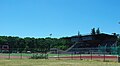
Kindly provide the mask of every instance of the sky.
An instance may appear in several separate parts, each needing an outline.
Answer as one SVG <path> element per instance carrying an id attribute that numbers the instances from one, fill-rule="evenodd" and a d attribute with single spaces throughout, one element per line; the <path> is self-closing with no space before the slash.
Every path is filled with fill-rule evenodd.
<path id="1" fill-rule="evenodd" d="M 50 34 L 52 34 L 51 38 L 52 37 L 57 38 L 69 36 L 77 35 L 77 34 L 79 30 L 80 34 L 88 34 L 90 33 L 92 28 L 98 28 L 102 31 L 101 32 L 109 34 L 114 33 L 120 33 L 120 24 L 117 23 L 120 22 L 120 0 L 0 0 L 0 36 L 10 36 L 29 37 L 49 37 Z"/>

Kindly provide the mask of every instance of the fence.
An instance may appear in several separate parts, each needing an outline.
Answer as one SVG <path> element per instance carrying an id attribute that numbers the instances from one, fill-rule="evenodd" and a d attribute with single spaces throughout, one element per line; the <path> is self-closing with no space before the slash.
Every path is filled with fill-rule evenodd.
<path id="1" fill-rule="evenodd" d="M 99 48 L 74 48 L 69 52 L 64 51 L 56 48 L 54 50 L 44 49 L 33 49 L 33 47 L 31 52 L 31 49 L 27 51 L 13 50 L 15 49 L 9 50 L 2 50 L 1 48 L 0 54 L 0 58 L 13 59 L 13 58 L 16 59 L 14 58 L 19 59 L 29 58 L 33 58 L 40 59 L 38 58 L 45 59 L 72 59 L 85 60 L 83 59 L 88 60 L 94 60 L 109 61 L 118 61 L 118 60 L 120 53 L 120 48 L 116 47 L 112 47 L 104 48 L 106 47 L 103 47 Z"/>
<path id="2" fill-rule="evenodd" d="M 19 59 L 28 58 L 40 57 L 41 55 L 41 57 L 44 56 L 48 57 L 47 54 L 48 56 L 47 51 L 48 53 L 49 49 L 40 49 L 36 48 L 38 49 L 32 48 L 25 50 L 23 49 L 25 48 L 11 48 L 9 49 L 0 49 L 0 58 L 5 58 L 10 59 L 14 58 L 15 59 L 16 58 L 17 59 L 21 58 Z"/>

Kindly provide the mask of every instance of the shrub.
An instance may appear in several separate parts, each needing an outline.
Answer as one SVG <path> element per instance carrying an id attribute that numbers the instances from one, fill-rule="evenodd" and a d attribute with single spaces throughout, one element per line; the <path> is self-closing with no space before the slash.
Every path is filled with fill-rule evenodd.
<path id="1" fill-rule="evenodd" d="M 48 54 L 35 54 L 30 58 L 33 59 L 48 59 Z"/>

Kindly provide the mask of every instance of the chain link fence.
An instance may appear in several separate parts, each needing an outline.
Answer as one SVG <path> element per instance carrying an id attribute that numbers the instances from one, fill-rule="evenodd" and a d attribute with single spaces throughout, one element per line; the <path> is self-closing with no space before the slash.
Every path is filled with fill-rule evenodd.
<path id="1" fill-rule="evenodd" d="M 23 48 L 19 48 L 18 50 L 18 48 L 8 49 L 0 49 L 0 58 L 3 59 L 1 58 L 6 59 L 4 58 L 9 59 L 14 59 L 12 58 L 17 59 L 22 59 L 27 58 L 31 59 L 29 58 L 36 59 L 71 59 L 86 60 L 94 60 L 109 61 L 119 61 L 120 63 L 120 48 L 118 47 L 106 47 L 108 48 L 104 47 L 100 47 L 98 48 L 74 48 L 70 51 L 69 52 L 61 50 L 56 48 L 46 49 L 38 49 L 30 48 L 29 50 L 25 51 L 24 52 Z"/>

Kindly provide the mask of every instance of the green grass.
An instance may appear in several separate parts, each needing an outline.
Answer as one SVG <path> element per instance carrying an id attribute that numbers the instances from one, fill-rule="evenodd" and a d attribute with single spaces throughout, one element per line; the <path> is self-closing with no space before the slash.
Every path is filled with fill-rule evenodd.
<path id="1" fill-rule="evenodd" d="M 22 53 L 22 56 L 33 56 L 33 54 L 31 53 Z M 21 56 L 21 53 L 11 53 L 10 56 Z M 57 57 L 58 55 L 59 54 L 57 54 L 48 54 L 49 57 Z M 0 53 L 0 56 L 9 56 L 9 53 Z M 60 56 L 71 56 L 71 54 L 60 54 L 59 55 Z M 74 54 L 74 56 L 81 56 L 78 54 Z"/>
<path id="2" fill-rule="evenodd" d="M 26 56 L 30 57 L 34 55 L 31 53 L 21 53 L 23 54 L 19 53 L 11 53 L 10 56 Z M 71 54 L 58 54 L 60 55 L 56 54 L 48 54 L 49 57 L 59 57 L 57 56 L 61 57 L 68 56 L 72 56 Z M 9 56 L 9 53 L 0 53 L 0 56 Z M 82 54 L 81 56 L 90 56 L 90 54 Z M 80 56 L 81 55 L 79 54 L 74 54 L 73 56 Z M 97 54 L 93 54 L 93 56 L 95 55 L 99 55 Z M 117 55 L 112 55 L 115 56 Z"/>
<path id="3" fill-rule="evenodd" d="M 21 53 L 11 53 L 10 56 L 21 56 Z M 33 56 L 33 54 L 27 53 L 22 53 L 22 56 Z M 49 57 L 53 57 L 58 56 L 58 54 L 48 54 Z M 0 56 L 9 56 L 9 53 L 1 53 Z M 71 56 L 71 54 L 59 54 L 59 56 Z"/>
<path id="4" fill-rule="evenodd" d="M 120 63 L 114 62 L 109 62 L 95 61 L 81 60 L 64 60 L 66 59 L 62 60 L 50 59 L 44 60 L 46 59 L 36 59 L 38 60 L 34 59 L 0 59 L 0 66 L 120 66 Z"/>
<path id="5" fill-rule="evenodd" d="M 21 56 L 21 53 L 11 53 L 10 56 Z M 26 54 L 28 53 L 22 53 L 22 56 L 33 56 L 33 54 L 28 54 L 30 53 Z M 9 56 L 9 53 L 1 53 L 0 56 Z"/>

